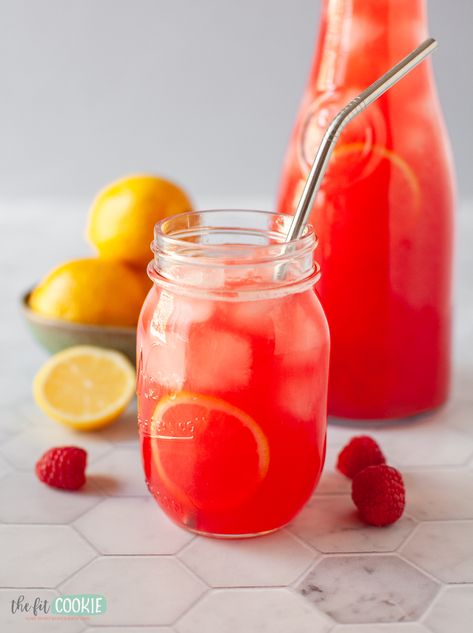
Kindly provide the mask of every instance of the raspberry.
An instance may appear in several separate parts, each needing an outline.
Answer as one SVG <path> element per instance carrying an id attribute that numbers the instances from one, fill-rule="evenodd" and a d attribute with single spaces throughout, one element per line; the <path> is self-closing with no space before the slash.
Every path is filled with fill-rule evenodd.
<path id="1" fill-rule="evenodd" d="M 50 449 L 40 458 L 36 465 L 35 470 L 38 477 L 41 481 L 52 487 L 69 490 L 76 490 L 83 486 L 85 482 L 85 470 L 87 458 L 87 452 L 81 448 L 72 446 L 64 446 Z"/>
<path id="2" fill-rule="evenodd" d="M 358 436 L 351 439 L 349 443 L 343 448 L 338 457 L 337 465 L 337 469 L 349 478 L 353 478 L 357 473 L 370 466 L 384 464 L 386 460 L 379 446 L 375 440 L 368 436 Z"/>
<path id="3" fill-rule="evenodd" d="M 388 525 L 395 522 L 402 516 L 405 506 L 405 489 L 401 474 L 393 467 L 382 464 L 368 467 L 356 475 L 352 483 L 352 498 L 359 511 L 362 518 L 366 523 L 379 527 Z"/>

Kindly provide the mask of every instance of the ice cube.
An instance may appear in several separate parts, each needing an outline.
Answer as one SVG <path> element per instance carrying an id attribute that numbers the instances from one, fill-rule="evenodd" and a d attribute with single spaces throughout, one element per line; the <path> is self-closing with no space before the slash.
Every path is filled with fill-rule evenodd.
<path id="1" fill-rule="evenodd" d="M 179 282 L 188 287 L 216 289 L 223 288 L 225 284 L 225 271 L 223 267 L 211 266 L 190 266 L 186 265 L 179 268 L 176 276 L 179 280 Z"/>
<path id="2" fill-rule="evenodd" d="M 187 334 L 190 327 L 193 323 L 198 323 L 206 321 L 210 319 L 215 309 L 215 302 L 209 299 L 193 298 L 195 297 L 162 291 L 158 301 L 151 316 L 149 327 L 150 333 L 153 338 L 165 343 L 167 339 L 167 333 L 174 332 L 178 334 L 183 340 L 187 340 Z"/>
<path id="3" fill-rule="evenodd" d="M 357 51 L 361 53 L 368 46 L 372 46 L 375 42 L 383 37 L 384 29 L 382 22 L 371 16 L 365 15 L 351 16 L 351 25 L 349 30 L 346 30 L 345 37 L 345 45 L 347 50 L 351 52 Z"/>
<path id="4" fill-rule="evenodd" d="M 175 322 L 177 330 L 187 330 L 192 323 L 199 323 L 207 321 L 211 318 L 215 308 L 215 302 L 210 299 L 204 299 L 183 295 L 175 296 Z"/>
<path id="5" fill-rule="evenodd" d="M 300 372 L 297 374 L 287 377 L 281 383 L 276 391 L 281 408 L 289 415 L 301 421 L 307 422 L 311 422 L 315 420 L 319 409 L 318 394 L 325 391 L 317 384 L 318 379 L 314 377 L 314 372 L 306 373 Z M 321 378 L 325 380 L 325 375 Z"/>
<path id="6" fill-rule="evenodd" d="M 163 290 L 160 294 L 151 318 L 150 325 L 150 333 L 152 337 L 158 339 L 165 344 L 166 341 L 166 329 L 167 331 L 169 321 L 174 310 L 174 297 L 168 292 Z"/>
<path id="7" fill-rule="evenodd" d="M 216 289 L 224 289 L 226 282 L 226 277 L 227 273 L 223 266 L 218 266 L 211 266 L 204 270 L 203 281 L 203 285 L 205 288 Z"/>
<path id="8" fill-rule="evenodd" d="M 302 355 L 313 352 L 314 348 L 320 346 L 321 336 L 318 320 L 314 320 L 316 315 L 312 302 L 316 301 L 315 297 L 310 297 L 298 295 L 293 295 L 280 303 L 274 316 L 275 338 L 275 354 L 289 357 L 292 355 Z"/>
<path id="9" fill-rule="evenodd" d="M 191 329 L 187 350 L 187 379 L 191 389 L 197 391 L 229 391 L 244 387 L 248 384 L 251 375 L 252 357 L 252 349 L 248 339 L 238 334 L 221 329 L 215 329 L 205 325 L 197 325 Z"/>
<path id="10" fill-rule="evenodd" d="M 227 302 L 224 307 L 225 313 L 225 318 L 240 332 L 270 338 L 274 338 L 274 329 L 272 315 L 272 310 L 276 304 L 276 300 L 253 300 L 255 301 L 233 302 Z"/>
<path id="11" fill-rule="evenodd" d="M 146 351 L 144 363 L 146 377 L 149 383 L 160 385 L 174 391 L 178 391 L 182 389 L 186 376 L 186 343 L 175 334 L 167 332 L 166 335 L 166 342 L 157 341 Z"/>

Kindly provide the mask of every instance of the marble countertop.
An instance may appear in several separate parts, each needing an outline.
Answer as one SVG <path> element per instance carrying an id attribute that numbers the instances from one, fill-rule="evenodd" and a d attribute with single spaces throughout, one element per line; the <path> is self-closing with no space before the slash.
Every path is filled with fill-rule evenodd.
<path id="1" fill-rule="evenodd" d="M 0 630 L 14 632 L 195 633 L 469 633 L 473 632 L 473 283 L 473 204 L 460 205 L 456 279 L 455 364 L 452 399 L 444 409 L 398 426 L 364 427 L 380 442 L 390 462 L 403 472 L 407 489 L 407 514 L 397 524 L 381 530 L 361 524 L 350 501 L 349 482 L 334 471 L 334 461 L 341 446 L 361 429 L 330 425 L 328 436 L 328 458 L 322 480 L 309 504 L 287 529 L 259 539 L 229 542 L 196 537 L 170 524 L 146 490 L 139 460 L 134 410 L 128 411 L 118 423 L 98 433 L 77 435 L 44 417 L 31 399 L 31 378 L 46 356 L 31 339 L 18 310 L 18 296 L 56 263 L 89 252 L 82 236 L 87 205 L 78 201 L 1 201 L 2 326 L 1 330 L 2 366 L 0 390 Z M 83 491 L 75 494 L 53 490 L 38 482 L 33 472 L 34 463 L 47 448 L 72 442 L 84 447 L 89 453 L 88 483 Z M 28 601 L 51 599 L 61 594 L 103 594 L 107 601 L 107 613 L 85 619 L 42 618 L 11 611 L 11 602 L 23 594 Z"/>

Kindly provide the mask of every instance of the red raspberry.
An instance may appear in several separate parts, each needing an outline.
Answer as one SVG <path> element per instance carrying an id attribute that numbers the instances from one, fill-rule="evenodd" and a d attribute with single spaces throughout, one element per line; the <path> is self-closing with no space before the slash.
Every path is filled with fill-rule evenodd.
<path id="1" fill-rule="evenodd" d="M 64 446 L 50 449 L 43 455 L 37 463 L 35 468 L 38 478 L 43 482 L 52 487 L 70 490 L 76 490 L 83 486 L 85 482 L 85 472 L 87 457 L 86 451 L 81 448 L 73 446 Z"/>
<path id="2" fill-rule="evenodd" d="M 405 489 L 401 474 L 393 467 L 383 464 L 368 467 L 356 475 L 352 483 L 352 498 L 359 511 L 362 518 L 366 523 L 379 527 L 388 525 L 395 522 L 402 516 L 405 506 Z"/>
<path id="3" fill-rule="evenodd" d="M 370 466 L 384 464 L 386 460 L 379 446 L 375 440 L 368 436 L 358 436 L 351 439 L 349 443 L 343 448 L 338 457 L 337 465 L 337 469 L 347 477 L 352 478 L 359 472 Z"/>

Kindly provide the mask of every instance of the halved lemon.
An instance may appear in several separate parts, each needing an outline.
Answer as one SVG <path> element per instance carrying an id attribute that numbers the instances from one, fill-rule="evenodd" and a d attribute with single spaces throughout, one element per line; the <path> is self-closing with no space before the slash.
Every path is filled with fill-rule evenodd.
<path id="1" fill-rule="evenodd" d="M 118 352 L 92 346 L 75 346 L 62 351 L 51 357 L 36 374 L 33 385 L 33 393 L 38 406 L 50 417 L 59 422 L 78 430 L 93 430 L 111 423 L 123 412 L 133 398 L 135 387 L 135 370 L 127 358 Z"/>
<path id="2" fill-rule="evenodd" d="M 269 467 L 269 447 L 267 438 L 259 425 L 244 411 L 217 397 L 187 392 L 181 392 L 161 399 L 154 412 L 151 427 L 151 442 L 154 466 L 164 486 L 179 499 L 203 510 L 223 511 L 241 504 L 250 497 L 265 478 Z"/>

